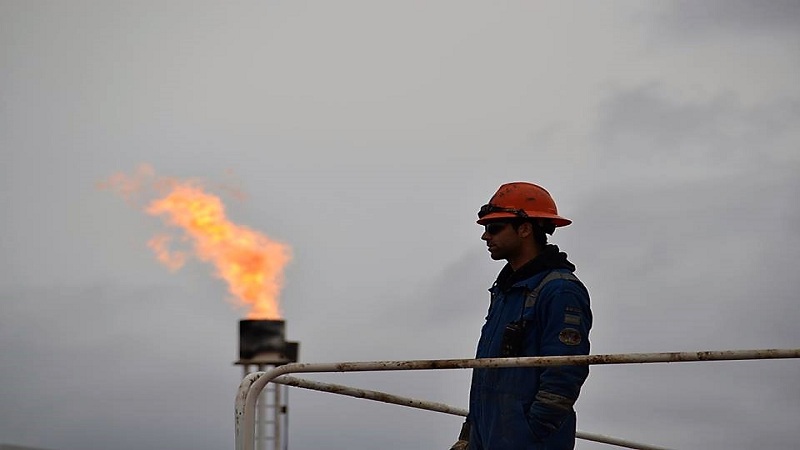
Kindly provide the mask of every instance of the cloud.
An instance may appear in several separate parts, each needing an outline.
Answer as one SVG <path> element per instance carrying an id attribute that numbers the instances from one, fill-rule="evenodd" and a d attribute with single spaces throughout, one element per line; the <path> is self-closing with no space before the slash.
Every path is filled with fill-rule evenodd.
<path id="1" fill-rule="evenodd" d="M 798 35 L 797 25 L 800 21 L 800 2 L 793 0 L 773 0 L 766 2 L 757 2 L 745 0 L 714 0 L 699 2 L 688 0 L 679 0 L 668 3 L 660 18 L 669 30 L 677 34 L 688 34 L 692 35 L 705 34 L 712 32 L 763 34 L 791 34 Z"/>
<path id="2" fill-rule="evenodd" d="M 601 251 L 598 247 L 610 244 L 602 256 L 618 262 L 612 267 L 644 281 L 646 293 L 664 300 L 655 304 L 675 304 L 663 290 L 665 286 L 704 287 L 706 279 L 716 289 L 698 294 L 732 300 L 733 304 L 748 305 L 742 295 L 757 295 L 758 287 L 772 291 L 775 300 L 788 301 L 786 283 L 779 281 L 797 254 L 791 245 L 800 241 L 792 222 L 800 215 L 800 209 L 792 199 L 800 192 L 800 184 L 795 176 L 800 165 L 800 155 L 796 152 L 800 136 L 793 125 L 800 117 L 799 103 L 790 100 L 748 107 L 726 96 L 704 102 L 671 100 L 664 92 L 652 86 L 621 91 L 601 103 L 595 141 L 599 144 L 596 160 L 599 169 L 592 179 L 595 185 L 604 187 L 585 193 L 575 223 L 587 222 L 604 237 L 602 242 L 588 240 L 581 243 Z M 626 173 L 618 178 L 605 175 Z M 754 278 L 749 283 L 741 283 L 745 278 Z M 601 271 L 610 267 L 600 264 Z"/>
<path id="3" fill-rule="evenodd" d="M 240 371 L 229 364 L 235 357 L 235 322 L 207 307 L 193 308 L 191 295 L 162 287 L 138 288 L 93 285 L 79 287 L 19 288 L 2 290 L 3 314 L 0 318 L 0 339 L 4 344 L 4 351 L 0 353 L 0 415 L 8 419 L 0 423 L 0 435 L 4 441 L 63 449 L 98 448 L 140 449 L 145 448 L 217 448 L 229 445 L 233 420 L 230 411 Z"/>
<path id="4" fill-rule="evenodd" d="M 796 150 L 796 145 L 800 140 L 800 134 L 794 125 L 800 118 L 800 100 L 790 98 L 770 103 L 748 106 L 741 103 L 733 93 L 720 94 L 709 100 L 680 100 L 664 88 L 653 84 L 630 89 L 617 90 L 608 95 L 600 105 L 600 111 L 593 142 L 599 144 L 599 163 L 635 165 L 648 171 L 686 173 L 705 175 L 731 170 L 743 171 L 756 166 L 767 167 L 800 163 L 800 154 Z"/>

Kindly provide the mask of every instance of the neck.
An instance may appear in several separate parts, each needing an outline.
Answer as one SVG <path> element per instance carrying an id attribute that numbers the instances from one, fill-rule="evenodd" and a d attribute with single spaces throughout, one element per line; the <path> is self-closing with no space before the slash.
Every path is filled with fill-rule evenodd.
<path id="1" fill-rule="evenodd" d="M 535 245 L 523 247 L 518 255 L 507 259 L 507 261 L 513 270 L 515 271 L 534 259 L 541 254 L 541 250 Z"/>

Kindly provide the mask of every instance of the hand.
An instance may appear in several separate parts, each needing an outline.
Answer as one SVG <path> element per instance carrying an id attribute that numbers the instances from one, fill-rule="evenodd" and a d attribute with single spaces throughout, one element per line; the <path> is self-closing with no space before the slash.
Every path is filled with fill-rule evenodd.
<path id="1" fill-rule="evenodd" d="M 462 425 L 458 438 L 457 442 L 451 446 L 450 450 L 468 450 L 469 446 L 470 427 L 470 423 L 466 420 Z"/>
<path id="2" fill-rule="evenodd" d="M 465 440 L 459 440 L 449 449 L 452 450 L 467 450 L 469 446 L 469 442 Z"/>

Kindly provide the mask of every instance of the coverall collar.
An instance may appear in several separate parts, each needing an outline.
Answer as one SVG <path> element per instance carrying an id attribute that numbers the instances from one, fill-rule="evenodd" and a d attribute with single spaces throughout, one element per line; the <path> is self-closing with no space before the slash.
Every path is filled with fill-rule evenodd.
<path id="1" fill-rule="evenodd" d="M 513 270 L 510 264 L 506 264 L 498 275 L 495 285 L 503 291 L 510 289 L 514 284 L 527 279 L 541 272 L 556 269 L 567 269 L 574 273 L 575 267 L 567 258 L 567 254 L 560 251 L 556 245 L 552 244 L 548 244 L 538 256 L 525 264 L 516 271 Z"/>

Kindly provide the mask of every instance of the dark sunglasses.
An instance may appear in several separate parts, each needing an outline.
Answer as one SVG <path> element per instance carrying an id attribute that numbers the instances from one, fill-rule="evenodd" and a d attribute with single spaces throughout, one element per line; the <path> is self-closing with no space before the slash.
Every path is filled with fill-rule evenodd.
<path id="1" fill-rule="evenodd" d="M 519 217 L 526 218 L 528 217 L 527 213 L 521 209 L 516 209 L 497 206 L 490 203 L 482 206 L 479 211 L 478 216 L 479 219 L 491 213 L 498 212 L 504 212 L 511 213 Z"/>
<path id="2" fill-rule="evenodd" d="M 485 232 L 491 235 L 495 235 L 503 231 L 511 222 L 492 222 L 485 225 Z"/>

